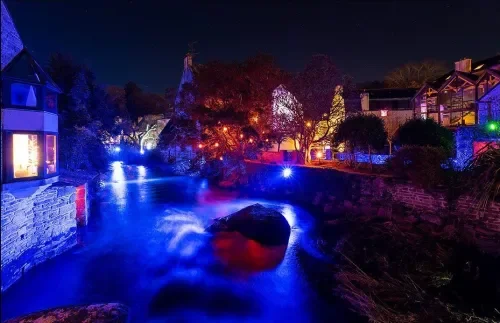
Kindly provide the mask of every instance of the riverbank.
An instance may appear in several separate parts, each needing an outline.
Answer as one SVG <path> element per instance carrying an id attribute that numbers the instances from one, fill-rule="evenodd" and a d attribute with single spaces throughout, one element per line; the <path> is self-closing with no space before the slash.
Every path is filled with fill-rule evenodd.
<path id="1" fill-rule="evenodd" d="M 299 203 L 313 212 L 319 220 L 321 236 L 317 243 L 335 265 L 331 270 L 332 279 L 323 278 L 324 284 L 329 285 L 336 295 L 344 299 L 350 308 L 374 322 L 414 322 L 440 320 L 452 322 L 495 322 L 499 320 L 500 288 L 500 216 L 498 203 L 493 202 L 487 210 L 478 209 L 470 197 L 462 196 L 450 204 L 444 191 L 429 191 L 415 187 L 412 183 L 398 181 L 388 176 L 369 175 L 314 167 L 289 167 L 290 177 L 283 176 L 284 166 L 248 163 L 248 185 L 241 190 L 252 196 L 265 196 L 269 198 L 286 198 L 291 202 Z"/>
<path id="2" fill-rule="evenodd" d="M 353 310 L 374 322 L 399 322 L 403 323 L 440 321 L 445 322 L 498 322 L 500 318 L 500 258 L 483 252 L 463 239 L 463 232 L 459 226 L 450 225 L 441 233 L 425 223 L 414 223 L 411 218 L 353 217 L 348 215 L 344 217 L 325 221 L 323 225 L 318 243 L 324 254 L 329 256 L 336 263 L 331 273 L 335 276 L 334 293 L 346 301 Z"/>

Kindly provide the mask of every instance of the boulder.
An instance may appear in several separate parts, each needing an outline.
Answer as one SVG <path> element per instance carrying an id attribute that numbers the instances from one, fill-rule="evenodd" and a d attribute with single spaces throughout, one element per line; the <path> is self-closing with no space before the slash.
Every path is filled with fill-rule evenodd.
<path id="1" fill-rule="evenodd" d="M 238 232 L 242 235 L 247 238 L 268 246 L 287 245 L 291 230 L 287 221 L 282 214 L 272 209 L 263 206 L 259 204 L 254 204 L 225 217 L 215 219 L 213 224 L 205 230 L 214 234 L 221 232 Z"/>
<path id="2" fill-rule="evenodd" d="M 97 304 L 82 306 L 75 306 L 55 308 L 34 313 L 5 321 L 4 323 L 18 323 L 41 322 L 47 322 L 70 323 L 76 322 L 87 323 L 95 323 L 114 322 L 118 323 L 123 322 L 128 322 L 129 310 L 127 306 L 117 303 L 107 303 L 103 304 Z"/>

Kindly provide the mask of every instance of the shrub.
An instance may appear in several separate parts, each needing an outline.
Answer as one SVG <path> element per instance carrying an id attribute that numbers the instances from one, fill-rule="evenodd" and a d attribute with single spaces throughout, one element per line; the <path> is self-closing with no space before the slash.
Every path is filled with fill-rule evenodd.
<path id="1" fill-rule="evenodd" d="M 351 153 L 354 154 L 358 148 L 359 149 L 367 151 L 370 157 L 369 156 L 370 165 L 372 165 L 371 155 L 373 150 L 382 149 L 386 143 L 387 137 L 387 131 L 385 130 L 383 120 L 374 115 L 368 115 L 358 114 L 346 118 L 339 126 L 333 138 L 335 144 L 345 143 Z M 354 156 L 352 156 L 352 160 L 354 160 Z"/>
<path id="2" fill-rule="evenodd" d="M 453 133 L 448 129 L 438 124 L 433 119 L 411 119 L 401 126 L 395 134 L 395 141 L 396 145 L 401 146 L 409 145 L 410 146 L 426 146 L 442 148 L 449 156 L 453 150 L 454 142 Z"/>
<path id="3" fill-rule="evenodd" d="M 470 161 L 465 170 L 467 187 L 471 190 L 473 195 L 476 199 L 480 208 L 484 209 L 488 206 L 490 201 L 497 199 L 500 195 L 500 149 L 492 147 L 477 155 L 477 156 Z"/>
<path id="4" fill-rule="evenodd" d="M 436 147 L 412 146 L 404 146 L 395 153 L 389 161 L 389 165 L 395 176 L 398 177 L 410 180 L 421 187 L 428 188 L 432 188 L 444 183 L 446 179 L 446 166 L 448 162 L 448 154 L 445 149 Z"/>

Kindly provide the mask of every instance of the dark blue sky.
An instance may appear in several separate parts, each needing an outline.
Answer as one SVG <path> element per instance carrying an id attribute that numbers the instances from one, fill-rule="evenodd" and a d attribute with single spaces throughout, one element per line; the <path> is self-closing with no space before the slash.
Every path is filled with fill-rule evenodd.
<path id="1" fill-rule="evenodd" d="M 43 64 L 51 52 L 58 51 L 70 54 L 78 61 L 89 65 L 102 83 L 122 85 L 131 79 L 147 90 L 160 93 L 167 87 L 177 87 L 180 78 L 183 58 L 189 42 L 197 41 L 198 63 L 213 59 L 228 60 L 241 60 L 258 52 L 270 53 L 275 56 L 280 66 L 291 71 L 300 70 L 311 54 L 322 53 L 331 55 L 341 69 L 355 77 L 357 82 L 382 78 L 391 69 L 406 62 L 430 58 L 445 61 L 451 69 L 453 62 L 463 57 L 469 57 L 475 60 L 492 56 L 500 52 L 500 1 L 492 0 L 465 1 L 460 0 L 338 1 L 299 1 L 295 4 L 275 1 L 255 1 L 244 4 L 239 1 L 206 1 L 199 3 L 187 1 L 114 0 L 5 0 L 25 44 Z"/>

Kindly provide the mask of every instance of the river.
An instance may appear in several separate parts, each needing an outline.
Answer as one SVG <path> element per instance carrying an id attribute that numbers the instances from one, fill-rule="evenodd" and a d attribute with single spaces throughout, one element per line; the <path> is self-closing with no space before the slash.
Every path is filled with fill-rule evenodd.
<path id="1" fill-rule="evenodd" d="M 39 310 L 66 305 L 108 302 L 120 302 L 130 306 L 132 322 L 160 322 L 167 320 L 177 322 L 347 322 L 349 316 L 341 305 L 321 296 L 311 278 L 315 276 L 304 268 L 304 262 L 323 264 L 324 260 L 316 249 L 313 237 L 315 221 L 311 214 L 296 206 L 281 202 L 239 198 L 236 193 L 221 191 L 209 187 L 206 180 L 193 177 L 171 177 L 143 166 L 130 165 L 114 162 L 92 206 L 89 224 L 79 232 L 79 246 L 32 269 L 2 295 L 2 320 Z M 237 271 L 224 268 L 215 253 L 209 235 L 203 231 L 213 218 L 224 216 L 257 202 L 280 211 L 292 227 L 291 235 L 282 261 L 275 267 L 260 271 Z"/>

